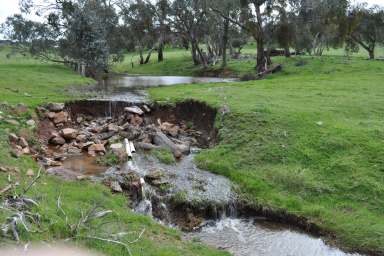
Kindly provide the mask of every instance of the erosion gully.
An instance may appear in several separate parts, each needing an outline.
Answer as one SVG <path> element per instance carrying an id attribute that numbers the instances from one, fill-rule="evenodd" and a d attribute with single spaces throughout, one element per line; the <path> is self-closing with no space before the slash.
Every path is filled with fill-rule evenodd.
<path id="1" fill-rule="evenodd" d="M 260 209 L 252 209 L 238 199 L 233 186 L 227 178 L 200 169 L 193 163 L 194 156 L 202 149 L 214 146 L 217 142 L 217 132 L 214 127 L 214 123 L 217 111 L 200 102 L 190 101 L 171 106 L 158 105 L 149 101 L 145 88 L 153 86 L 167 86 L 178 84 L 225 82 L 232 82 L 236 79 L 159 76 L 116 76 L 85 89 L 93 95 L 87 100 L 66 103 L 65 110 L 73 124 L 69 127 L 82 132 L 80 139 L 77 133 L 76 142 L 68 145 L 59 138 L 53 140 L 48 134 L 67 127 L 59 123 L 58 128 L 51 125 L 47 118 L 40 122 L 40 138 L 47 143 L 47 153 L 53 160 L 43 156 L 40 160 L 51 166 L 58 162 L 58 167 L 51 167 L 47 172 L 70 179 L 82 177 L 106 184 L 115 192 L 126 193 L 130 198 L 132 208 L 138 213 L 151 216 L 161 223 L 178 228 L 183 231 L 185 239 L 196 240 L 230 252 L 236 256 L 264 255 L 268 256 L 287 255 L 360 255 L 346 252 L 329 245 L 318 236 L 319 230 L 299 217 L 270 212 Z M 109 149 L 119 156 L 120 163 L 112 167 L 103 166 L 95 161 L 95 154 L 105 154 Z M 176 162 L 169 164 L 162 163 L 150 152 L 165 147 L 173 152 Z M 121 143 L 124 137 L 134 141 L 136 152 L 131 160 L 126 160 Z M 98 139 L 106 148 L 99 148 L 92 146 Z M 144 112 L 136 114 L 135 109 Z M 84 146 L 78 149 L 78 143 Z M 67 134 L 67 139 L 73 135 Z M 57 117 L 50 116 L 51 120 Z"/>

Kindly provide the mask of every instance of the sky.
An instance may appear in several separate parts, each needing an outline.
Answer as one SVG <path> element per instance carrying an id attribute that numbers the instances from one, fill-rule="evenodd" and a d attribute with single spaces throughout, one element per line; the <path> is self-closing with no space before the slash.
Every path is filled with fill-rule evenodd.
<path id="1" fill-rule="evenodd" d="M 3 23 L 7 17 L 20 12 L 19 10 L 19 6 L 18 4 L 19 0 L 0 0 L 0 23 Z M 353 0 L 356 2 L 367 2 L 371 5 L 375 4 L 382 5 L 384 6 L 384 0 Z"/>

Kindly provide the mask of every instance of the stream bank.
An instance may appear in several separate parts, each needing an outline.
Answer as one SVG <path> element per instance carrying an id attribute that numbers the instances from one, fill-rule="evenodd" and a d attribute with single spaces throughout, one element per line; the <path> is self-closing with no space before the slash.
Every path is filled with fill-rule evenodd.
<path id="1" fill-rule="evenodd" d="M 67 177 L 74 179 L 90 179 L 105 183 L 115 192 L 124 192 L 132 198 L 132 206 L 137 212 L 154 216 L 164 223 L 178 226 L 182 229 L 188 231 L 194 231 L 195 239 L 199 239 L 217 247 L 222 247 L 219 242 L 226 239 L 219 238 L 215 241 L 208 241 L 204 239 L 204 232 L 211 230 L 210 237 L 223 233 L 221 222 L 230 223 L 231 229 L 246 232 L 257 233 L 257 225 L 256 230 L 252 230 L 252 225 L 243 225 L 244 218 L 250 221 L 256 216 L 266 216 L 273 220 L 285 222 L 287 217 L 284 213 L 278 214 L 260 209 L 249 209 L 238 203 L 230 182 L 224 178 L 198 169 L 193 163 L 193 153 L 201 148 L 213 146 L 217 143 L 217 131 L 213 130 L 216 110 L 207 108 L 205 104 L 194 102 L 182 103 L 178 105 L 164 107 L 142 103 L 138 104 L 122 101 L 109 101 L 105 99 L 101 101 L 85 101 L 68 103 L 59 111 L 42 111 L 43 123 L 45 127 L 53 127 L 57 135 L 55 141 L 60 141 L 64 134 L 63 129 L 72 129 L 91 132 L 87 134 L 68 134 L 64 144 L 60 145 L 64 152 L 52 152 L 53 159 L 44 162 L 56 165 L 70 164 L 73 154 L 78 154 L 77 162 L 71 166 L 78 166 L 84 153 L 90 161 L 99 155 L 104 155 L 111 151 L 111 146 L 120 142 L 122 138 L 129 138 L 136 142 L 137 149 L 141 148 L 139 143 L 147 143 L 146 148 L 139 150 L 131 162 L 127 162 L 115 167 L 89 172 L 92 167 L 86 166 L 79 170 L 69 170 Z M 172 152 L 177 161 L 173 164 L 164 164 L 147 152 L 149 145 L 157 146 L 153 137 L 156 133 L 158 128 L 174 143 L 187 142 L 189 150 L 182 152 Z M 242 245 L 242 250 L 237 249 L 234 245 L 227 249 L 237 255 L 254 255 L 241 253 L 254 245 L 254 240 Z M 291 217 L 291 221 L 305 230 L 311 232 L 316 229 L 308 228 L 307 220 Z M 85 137 L 80 135 L 89 136 L 94 144 L 81 148 L 80 155 L 77 146 L 81 143 L 87 145 L 88 141 L 80 142 Z M 303 244 L 311 243 L 313 237 L 304 234 Z M 141 109 L 144 114 L 133 113 L 124 109 L 125 108 Z M 279 236 L 271 238 L 271 243 L 279 247 Z M 209 115 L 211 118 L 200 120 L 201 126 L 196 118 Z M 292 232 L 290 227 L 282 227 L 282 232 Z M 203 198 L 202 194 L 207 196 L 212 201 L 196 200 Z M 190 189 L 189 185 L 199 193 L 188 194 Z M 61 118 L 67 119 L 65 125 L 58 122 Z M 297 254 L 293 247 L 286 252 Z M 48 143 L 53 139 L 42 136 Z M 54 169 L 53 174 L 63 173 Z M 212 195 L 220 195 L 219 199 L 212 197 Z M 269 252 L 260 255 L 274 255 Z M 187 116 L 189 112 L 190 118 L 179 119 Z M 89 150 L 89 146 L 98 145 Z M 348 255 L 336 250 L 341 255 Z M 59 155 L 62 153 L 68 154 L 68 156 Z M 323 246 L 330 248 L 323 243 L 319 248 Z M 316 255 L 329 255 L 327 254 L 312 254 Z M 189 173 L 193 175 L 183 175 Z M 303 247 L 302 252 L 306 252 Z M 107 138 L 113 133 L 112 137 Z"/>

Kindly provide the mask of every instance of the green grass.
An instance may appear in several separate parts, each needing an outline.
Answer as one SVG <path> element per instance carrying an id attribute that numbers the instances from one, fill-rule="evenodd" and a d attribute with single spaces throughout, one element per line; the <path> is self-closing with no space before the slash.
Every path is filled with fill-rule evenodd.
<path id="1" fill-rule="evenodd" d="M 107 154 L 103 156 L 99 156 L 96 160 L 96 163 L 105 166 L 114 166 L 119 164 L 120 162 L 120 161 L 119 157 L 115 154 L 111 152 L 107 152 Z"/>
<path id="2" fill-rule="evenodd" d="M 145 229 L 143 236 L 138 242 L 130 245 L 133 255 L 162 255 L 167 256 L 188 255 L 192 256 L 197 255 L 210 256 L 229 255 L 225 252 L 211 249 L 199 243 L 191 243 L 183 241 L 179 233 L 175 230 L 159 225 L 149 218 L 135 214 L 128 208 L 128 202 L 126 197 L 121 195 L 114 195 L 104 186 L 85 181 L 77 182 L 67 182 L 47 176 L 43 173 L 41 178 L 26 195 L 39 202 L 39 206 L 34 208 L 32 212 L 40 215 L 40 225 L 32 225 L 31 229 L 39 231 L 35 233 L 22 232 L 20 235 L 23 242 L 30 241 L 43 241 L 48 242 L 67 238 L 72 236 L 71 231 L 65 223 L 65 218 L 56 206 L 59 195 L 61 198 L 62 206 L 68 217 L 68 224 L 76 224 L 82 213 L 97 205 L 103 209 L 112 210 L 112 214 L 104 219 L 93 220 L 90 224 L 90 229 L 82 229 L 80 233 L 81 237 L 90 236 L 97 236 L 102 237 L 106 233 L 112 233 L 129 232 L 128 236 L 123 241 L 131 241 L 137 238 L 140 232 Z M 20 121 L 20 126 L 12 126 L 0 120 L 0 166 L 18 167 L 22 173 L 10 175 L 12 182 L 20 182 L 19 191 L 29 183 L 31 179 L 25 176 L 26 172 L 30 167 L 37 173 L 37 164 L 31 157 L 25 156 L 18 159 L 11 157 L 8 136 L 8 132 L 31 134 L 30 141 L 34 141 L 34 130 L 24 125 L 27 119 L 34 116 L 33 108 L 42 103 L 61 101 L 72 99 L 65 89 L 69 85 L 77 85 L 93 83 L 93 80 L 82 78 L 63 66 L 44 63 L 28 58 L 19 56 L 9 59 L 5 57 L 10 48 L 0 50 L 0 102 L 5 101 L 12 105 L 23 103 L 29 107 L 29 112 L 19 116 L 11 113 L 9 107 L 2 105 L 0 115 Z M 118 245 L 92 239 L 78 238 L 72 242 L 102 252 L 106 255 L 128 255 L 127 251 Z M 8 174 L 0 171 L 0 190 L 8 184 Z M 1 209 L 0 214 L 0 223 L 4 223 L 10 213 Z M 13 241 L 0 236 L 0 245 L 10 245 Z M 25 96 L 24 92 L 31 96 Z"/>
<path id="3" fill-rule="evenodd" d="M 166 149 L 155 149 L 150 152 L 159 160 L 159 161 L 165 164 L 170 165 L 175 163 L 175 159 L 171 151 Z"/>
<path id="4" fill-rule="evenodd" d="M 154 100 L 175 102 L 193 98 L 217 107 L 228 105 L 232 111 L 225 116 L 217 118 L 217 125 L 220 130 L 220 142 L 216 147 L 202 152 L 196 159 L 200 167 L 228 177 L 240 188 L 242 196 L 255 204 L 274 209 L 285 209 L 291 213 L 304 216 L 330 233 L 344 246 L 349 248 L 384 253 L 384 108 L 384 88 L 383 84 L 384 70 L 384 63 L 380 61 L 369 61 L 358 57 L 348 58 L 340 56 L 325 56 L 320 58 L 306 57 L 286 59 L 282 58 L 274 58 L 275 63 L 282 62 L 285 70 L 264 80 L 239 83 L 186 85 L 151 89 L 150 93 Z M 239 69 L 250 70 L 252 66 L 248 61 L 235 63 Z M 297 62 L 304 62 L 305 66 L 297 66 Z"/>
<path id="5" fill-rule="evenodd" d="M 191 56 L 190 51 L 186 51 L 185 49 L 167 49 L 164 54 L 165 58 L 163 62 L 159 63 L 157 61 L 157 53 L 154 52 L 149 63 L 145 65 L 139 65 L 139 57 L 138 53 L 129 53 L 124 55 L 124 61 L 113 66 L 113 71 L 120 73 L 152 75 L 167 75 L 192 76 L 201 74 L 202 70 L 199 66 L 194 66 L 191 60 Z M 253 69 L 256 63 L 256 58 L 254 57 L 256 53 L 256 44 L 251 42 L 242 49 L 242 53 L 250 56 L 251 58 L 244 60 L 229 60 L 227 71 L 222 73 L 222 76 L 233 77 L 239 77 L 250 72 L 254 72 Z M 345 52 L 344 49 L 334 49 L 332 48 L 325 51 L 323 56 L 345 56 Z M 368 55 L 366 51 L 361 48 L 358 53 L 354 53 L 350 56 L 367 59 Z M 384 58 L 384 47 L 376 47 L 376 58 Z M 220 63 L 214 67 L 210 67 L 208 71 L 216 71 L 220 70 Z M 132 66 L 132 61 L 134 65 Z"/>

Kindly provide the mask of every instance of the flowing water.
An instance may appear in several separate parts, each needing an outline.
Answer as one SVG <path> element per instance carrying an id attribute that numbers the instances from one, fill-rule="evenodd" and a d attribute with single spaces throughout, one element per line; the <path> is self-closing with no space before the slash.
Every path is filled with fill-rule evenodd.
<path id="1" fill-rule="evenodd" d="M 325 244 L 323 240 L 308 235 L 291 229 L 283 225 L 255 219 L 229 218 L 225 218 L 204 227 L 198 232 L 186 234 L 189 239 L 199 240 L 209 245 L 229 251 L 235 256 L 336 256 L 359 255 L 357 254 L 348 254 L 336 248 L 331 247 Z"/>
<path id="2" fill-rule="evenodd" d="M 186 239 L 198 240 L 215 247 L 227 250 L 236 256 L 336 256 L 359 255 L 357 254 L 349 254 L 325 244 L 323 240 L 290 228 L 284 225 L 268 222 L 255 218 L 237 218 L 234 214 L 229 217 L 223 216 L 216 221 L 209 221 L 197 231 L 185 234 Z M 199 200 L 227 204 L 234 200 L 231 184 L 228 179 L 197 168 L 193 162 L 193 153 L 185 157 L 179 162 L 172 165 L 165 165 L 155 159 L 142 154 L 137 154 L 132 161 L 126 163 L 121 169 L 133 170 L 143 177 L 152 170 L 159 169 L 166 173 L 167 180 L 172 186 L 173 193 L 185 191 L 188 200 L 193 201 Z M 167 76 L 117 76 L 99 83 L 93 90 L 98 93 L 96 99 L 112 101 L 125 101 L 135 103 L 147 102 L 148 98 L 145 89 L 154 86 L 167 86 L 177 84 L 198 83 L 231 82 L 235 79 L 202 78 Z M 101 175 L 106 169 L 98 166 L 87 157 L 69 158 L 64 164 L 68 168 L 73 169 L 83 174 Z M 136 205 L 136 212 L 152 215 L 152 205 L 150 197 L 145 197 Z M 148 184 L 144 185 L 151 193 L 155 193 Z M 103 175 L 108 175 L 110 169 Z"/>

